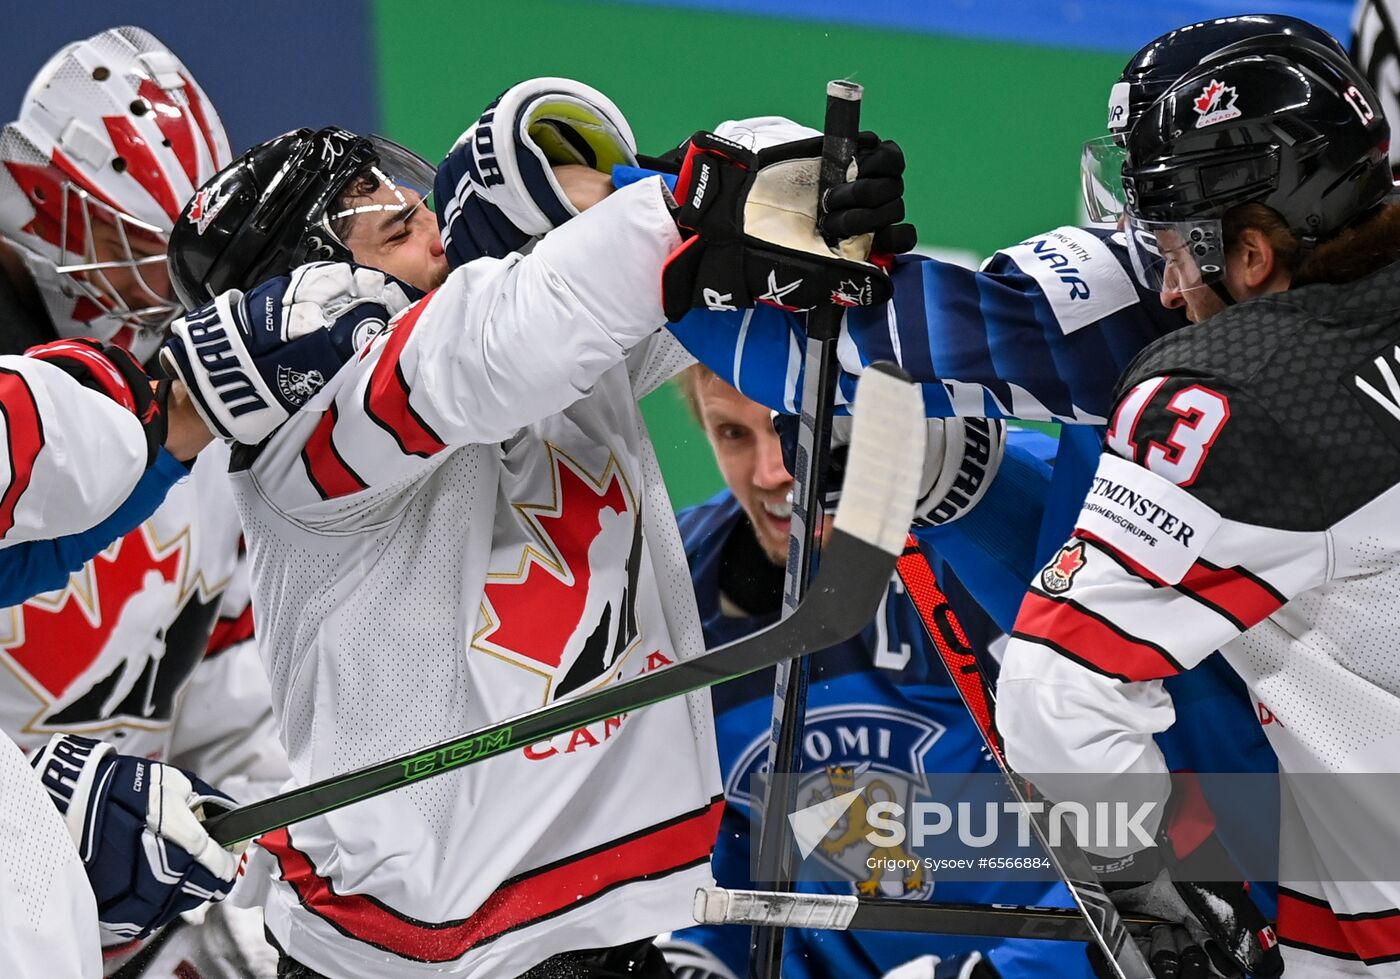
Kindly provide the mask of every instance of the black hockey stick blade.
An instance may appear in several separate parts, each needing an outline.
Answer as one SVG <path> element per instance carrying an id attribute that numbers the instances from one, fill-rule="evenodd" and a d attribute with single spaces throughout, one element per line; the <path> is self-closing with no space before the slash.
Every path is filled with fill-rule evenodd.
<path id="1" fill-rule="evenodd" d="M 693 913 L 698 924 L 743 924 L 780 928 L 836 930 L 884 931 L 1006 939 L 1028 939 L 1083 942 L 1092 941 L 1092 933 L 1078 909 L 1014 905 L 989 905 L 861 898 L 849 895 L 773 892 L 708 887 L 696 889 Z M 1124 916 L 1124 924 L 1131 934 L 1144 936 L 1166 921 L 1146 916 Z"/>
<path id="2" fill-rule="evenodd" d="M 797 612 L 772 627 L 672 666 L 564 700 L 391 759 L 338 775 L 207 819 L 204 827 L 217 842 L 226 846 L 508 752 L 575 729 L 759 670 L 810 651 L 825 648 L 854 636 L 869 623 L 885 591 L 914 512 L 925 428 L 920 390 L 892 365 L 873 365 L 859 383 L 847 481 L 826 553 L 825 567 Z"/>

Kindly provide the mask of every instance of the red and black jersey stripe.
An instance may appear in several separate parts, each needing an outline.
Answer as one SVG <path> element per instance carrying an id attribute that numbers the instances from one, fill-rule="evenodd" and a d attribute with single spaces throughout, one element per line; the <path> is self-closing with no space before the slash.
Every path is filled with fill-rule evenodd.
<path id="1" fill-rule="evenodd" d="M 12 370 L 0 369 L 0 412 L 4 415 L 6 426 L 6 446 L 10 475 L 9 483 L 0 495 L 0 537 L 6 536 L 14 525 L 16 509 L 19 501 L 30 485 L 35 463 L 45 443 L 44 430 L 36 399 L 24 375 Z"/>
<path id="2" fill-rule="evenodd" d="M 1369 965 L 1400 961 L 1400 908 L 1360 913 L 1336 913 L 1326 900 L 1279 887 L 1277 933 L 1281 943 L 1333 958 L 1363 962 Z"/>
<path id="3" fill-rule="evenodd" d="M 724 801 L 718 798 L 708 806 L 507 880 L 468 918 L 429 923 L 403 914 L 368 894 L 338 894 L 330 880 L 317 872 L 310 858 L 292 843 L 287 828 L 262 836 L 258 841 L 278 862 L 282 878 L 293 888 L 303 906 L 344 935 L 400 957 L 419 962 L 450 962 L 505 934 L 569 912 L 627 884 L 663 877 L 707 862 L 719 827 Z"/>
<path id="4" fill-rule="evenodd" d="M 1077 601 L 1052 596 L 1033 588 L 1023 602 L 1013 628 L 1012 636 L 1045 645 L 1099 673 L 1128 682 L 1156 679 L 1181 673 L 1182 667 L 1163 647 L 1133 635 Z"/>
<path id="5" fill-rule="evenodd" d="M 1228 620 L 1242 632 L 1268 617 L 1287 601 L 1286 597 L 1261 578 L 1239 565 L 1225 568 L 1199 557 L 1179 583 L 1170 587 L 1210 609 Z M 1074 536 L 1094 543 L 1099 550 L 1130 574 L 1155 587 L 1168 587 L 1165 582 L 1107 541 L 1085 530 L 1075 529 Z"/>
<path id="6" fill-rule="evenodd" d="M 1262 579 L 1240 566 L 1224 568 L 1199 558 L 1176 586 L 1177 590 L 1217 612 L 1243 631 L 1258 623 L 1279 609 L 1288 599 Z"/>
<path id="7" fill-rule="evenodd" d="M 317 424 L 301 453 L 301 458 L 310 481 L 322 499 L 331 499 L 349 495 L 366 489 L 368 485 L 349 465 L 339 453 L 334 442 L 334 429 L 339 414 L 334 402 Z"/>
<path id="8" fill-rule="evenodd" d="M 409 387 L 401 369 L 400 358 L 402 351 L 419 319 L 435 293 L 430 293 L 401 316 L 390 328 L 384 349 L 372 372 L 364 397 L 364 407 L 368 417 L 392 436 L 402 453 L 426 458 L 432 456 L 447 446 L 410 404 Z"/>

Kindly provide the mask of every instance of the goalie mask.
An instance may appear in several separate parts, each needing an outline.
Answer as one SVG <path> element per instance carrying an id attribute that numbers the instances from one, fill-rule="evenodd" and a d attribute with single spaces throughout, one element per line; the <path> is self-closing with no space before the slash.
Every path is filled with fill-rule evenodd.
<path id="1" fill-rule="evenodd" d="M 228 141 L 214 107 L 180 60 L 152 35 L 135 27 L 118 27 L 63 48 L 42 67 L 25 94 L 18 117 L 0 133 L 0 230 L 18 249 L 33 277 L 60 336 L 89 336 L 122 344 L 143 360 L 154 352 L 165 326 L 178 312 L 164 266 L 170 227 L 194 190 L 230 160 Z"/>
<path id="2" fill-rule="evenodd" d="M 406 219 L 422 206 L 432 215 L 430 196 L 435 172 L 433 166 L 404 147 L 376 136 L 362 137 L 340 128 L 300 129 L 254 147 L 199 189 L 181 214 L 170 239 L 169 264 L 172 283 L 184 307 L 192 310 L 228 289 L 246 289 L 312 261 L 352 261 L 345 237 L 354 221 L 392 216 Z"/>
<path id="3" fill-rule="evenodd" d="M 1212 19 L 1175 29 L 1149 42 L 1127 62 L 1119 79 L 1110 92 L 1106 125 L 1109 134 L 1084 142 L 1081 157 L 1081 185 L 1085 212 L 1091 222 L 1114 223 L 1120 219 L 1125 206 L 1121 181 L 1125 137 L 1139 118 L 1176 80 L 1208 56 L 1222 48 L 1255 37 L 1281 34 L 1313 41 L 1345 54 L 1336 39 L 1324 30 L 1298 18 L 1274 14 L 1253 14 Z"/>
<path id="4" fill-rule="evenodd" d="M 1177 80 L 1144 114 L 1128 135 L 1122 177 L 1127 206 L 1125 227 L 1137 276 L 1146 288 L 1179 292 L 1208 285 L 1223 293 L 1226 246 L 1221 220 L 1230 209 L 1250 202 L 1275 210 L 1305 250 L 1334 236 L 1373 209 L 1392 189 L 1388 159 L 1389 129 L 1370 86 L 1338 49 L 1286 34 L 1248 39 L 1217 52 Z"/>

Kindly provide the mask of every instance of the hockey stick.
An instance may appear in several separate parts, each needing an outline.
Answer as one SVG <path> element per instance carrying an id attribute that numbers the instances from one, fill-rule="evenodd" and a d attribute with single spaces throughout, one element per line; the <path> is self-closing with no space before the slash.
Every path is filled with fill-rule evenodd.
<path id="1" fill-rule="evenodd" d="M 1060 842 L 1051 843 L 1050 815 L 1041 807 L 1029 806 L 1033 791 L 1028 781 L 1008 766 L 995 720 L 995 693 L 947 599 L 938 586 L 931 568 L 912 533 L 897 564 L 898 574 L 918 612 L 926 634 L 936 647 L 963 701 L 977 725 L 995 761 L 1050 860 L 1076 902 L 1088 931 L 1088 939 L 1098 946 L 1119 979 L 1155 979 L 1152 970 L 1094 872 L 1086 854 L 1073 841 L 1070 834 L 1056 834 Z"/>
<path id="2" fill-rule="evenodd" d="M 829 457 L 837 362 L 836 347 L 842 316 L 841 307 L 825 304 L 809 315 L 798 439 L 794 463 L 793 507 L 784 587 L 783 616 L 790 615 L 804 598 L 815 560 L 817 528 L 821 522 L 821 488 Z M 785 818 L 766 819 L 769 814 L 789 812 L 795 803 L 795 788 L 772 774 L 800 771 L 799 746 L 803 735 L 810 671 L 810 664 L 805 656 L 775 666 L 772 731 L 768 757 L 769 779 L 764 794 L 757 855 L 758 879 L 781 891 L 792 887 L 792 845 Z M 835 79 L 827 84 L 827 101 L 819 179 L 819 223 L 827 191 L 843 182 L 854 155 L 863 87 L 858 84 Z M 774 979 L 781 974 L 783 931 L 756 927 L 751 942 L 750 974 L 759 979 Z"/>
<path id="3" fill-rule="evenodd" d="M 697 889 L 693 910 L 697 923 L 753 925 L 773 928 L 884 931 L 1006 939 L 1030 939 L 1087 942 L 1094 940 L 1089 924 L 1079 910 L 1016 905 L 989 905 L 858 898 L 852 895 L 781 893 L 708 887 Z M 1152 928 L 1167 922 L 1146 916 L 1130 916 L 1122 920 L 1131 934 L 1146 935 Z"/>
<path id="4" fill-rule="evenodd" d="M 831 569 L 814 583 L 808 597 L 790 617 L 767 629 L 666 668 L 561 701 L 422 749 L 339 775 L 207 819 L 205 827 L 218 844 L 229 845 L 488 758 L 518 750 L 562 733 L 759 670 L 803 653 L 838 643 L 858 633 L 871 619 L 885 590 L 914 510 L 925 435 L 921 394 L 896 367 L 879 363 L 862 377 L 855 400 L 861 419 L 855 421 L 850 452 L 850 471 L 827 550 Z"/>

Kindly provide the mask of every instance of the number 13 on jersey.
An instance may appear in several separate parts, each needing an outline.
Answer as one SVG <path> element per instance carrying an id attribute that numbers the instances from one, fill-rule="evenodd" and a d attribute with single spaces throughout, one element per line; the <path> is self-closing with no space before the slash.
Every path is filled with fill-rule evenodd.
<path id="1" fill-rule="evenodd" d="M 1106 438 L 1108 448 L 1183 487 L 1194 483 L 1209 452 L 1230 416 L 1229 400 L 1226 396 L 1201 384 L 1167 377 L 1155 377 L 1139 383 L 1120 400 Z"/>

